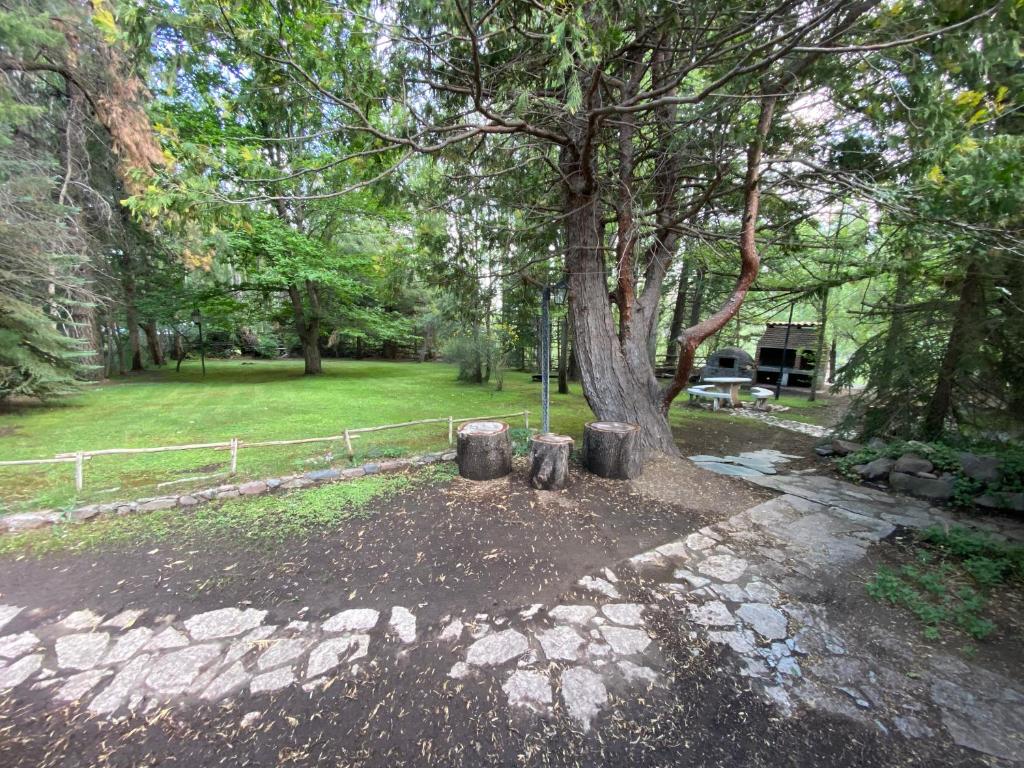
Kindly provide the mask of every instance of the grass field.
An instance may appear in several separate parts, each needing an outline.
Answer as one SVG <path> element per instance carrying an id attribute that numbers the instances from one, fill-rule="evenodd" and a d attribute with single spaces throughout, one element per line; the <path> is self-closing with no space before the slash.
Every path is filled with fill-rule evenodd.
<path id="1" fill-rule="evenodd" d="M 506 372 L 502 392 L 489 385 L 468 385 L 455 382 L 455 368 L 450 365 L 326 360 L 323 376 L 304 377 L 301 361 L 210 361 L 205 379 L 194 365 L 176 374 L 172 367 L 98 385 L 54 405 L 29 404 L 0 412 L 0 459 L 46 458 L 58 453 L 124 447 L 141 447 L 223 441 L 236 437 L 246 441 L 298 438 L 339 434 L 345 429 L 435 417 L 477 417 L 530 409 L 532 427 L 540 426 L 539 387 L 526 373 Z M 86 462 L 84 491 L 75 497 L 72 464 L 0 468 L 0 513 L 30 508 L 67 508 L 86 502 L 135 498 L 215 485 L 228 469 L 228 452 L 209 450 L 141 455 L 96 457 Z M 240 450 L 237 479 L 256 478 L 348 464 L 343 444 L 320 444 Z M 369 435 L 356 442 L 356 460 L 442 449 L 447 446 L 447 425 L 431 424 Z M 552 430 L 580 437 L 584 422 L 593 417 L 576 383 L 568 396 L 552 392 Z M 674 408 L 673 422 L 704 416 L 703 412 Z"/>

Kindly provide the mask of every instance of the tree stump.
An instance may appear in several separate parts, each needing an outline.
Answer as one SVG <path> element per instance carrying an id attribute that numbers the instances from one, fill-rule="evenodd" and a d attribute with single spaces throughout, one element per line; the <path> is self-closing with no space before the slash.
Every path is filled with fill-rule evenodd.
<path id="1" fill-rule="evenodd" d="M 640 437 L 640 425 L 621 422 L 592 422 L 585 425 L 583 450 L 585 466 L 593 473 L 601 477 L 613 479 L 634 479 L 642 474 L 643 452 Z"/>
<path id="2" fill-rule="evenodd" d="M 457 460 L 460 476 L 473 480 L 490 480 L 508 475 L 511 471 L 512 449 L 508 434 L 508 423 L 494 421 L 467 422 L 459 428 L 457 439 Z"/>
<path id="3" fill-rule="evenodd" d="M 550 434 L 536 435 L 530 438 L 530 458 L 529 481 L 533 488 L 541 490 L 560 490 L 568 486 L 569 474 L 569 458 L 574 442 L 570 436 Z"/>

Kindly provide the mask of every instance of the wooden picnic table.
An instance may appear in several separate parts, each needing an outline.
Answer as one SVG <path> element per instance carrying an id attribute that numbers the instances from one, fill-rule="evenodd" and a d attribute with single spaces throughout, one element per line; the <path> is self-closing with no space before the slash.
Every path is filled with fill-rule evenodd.
<path id="1" fill-rule="evenodd" d="M 736 377 L 711 377 L 702 380 L 707 383 L 714 384 L 719 391 L 729 393 L 732 406 L 739 407 L 741 403 L 740 398 L 740 385 L 752 383 L 750 378 Z"/>

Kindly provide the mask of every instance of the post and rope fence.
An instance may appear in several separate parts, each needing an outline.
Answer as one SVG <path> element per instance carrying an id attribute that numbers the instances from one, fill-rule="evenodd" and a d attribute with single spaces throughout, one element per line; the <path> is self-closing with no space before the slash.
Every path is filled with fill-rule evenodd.
<path id="1" fill-rule="evenodd" d="M 436 423 L 447 423 L 449 447 L 454 445 L 455 426 L 466 422 L 523 417 L 525 429 L 529 429 L 529 410 L 519 412 L 489 416 L 455 418 L 451 416 L 425 419 L 368 427 L 345 429 L 342 434 L 321 437 L 245 442 L 236 437 L 220 442 L 137 448 L 118 448 L 55 454 L 54 458 L 9 460 L 0 461 L 0 467 L 73 463 L 75 488 L 78 493 L 83 490 L 85 462 L 98 456 L 119 455 L 128 455 L 197 450 L 230 450 L 230 475 L 237 474 L 238 455 L 240 448 L 252 448 L 306 444 L 312 443 L 344 441 L 347 456 L 350 460 L 355 457 L 352 441 L 364 434 Z"/>

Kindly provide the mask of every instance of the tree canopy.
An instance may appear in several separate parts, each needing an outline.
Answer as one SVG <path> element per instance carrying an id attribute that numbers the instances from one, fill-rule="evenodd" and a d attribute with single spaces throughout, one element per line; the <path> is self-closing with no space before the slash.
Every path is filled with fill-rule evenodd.
<path id="1" fill-rule="evenodd" d="M 856 388 L 848 428 L 857 434 L 932 438 L 952 429 L 983 431 L 1024 414 L 1024 261 L 1022 253 L 1020 6 L 1012 0 L 977 3 L 828 2 L 548 3 L 279 0 L 93 2 L 36 0 L 0 12 L 1 194 L 5 198 L 0 268 L 15 274 L 0 322 L 1 394 L 53 395 L 75 378 L 164 363 L 165 345 L 180 359 L 195 340 L 190 315 L 198 308 L 219 351 L 271 355 L 300 352 L 307 374 L 317 374 L 324 354 L 461 357 L 466 379 L 483 382 L 504 365 L 530 366 L 536 358 L 538 286 L 566 279 L 570 290 L 561 366 L 574 371 L 597 418 L 641 423 L 648 448 L 674 451 L 666 414 L 707 351 L 727 343 L 750 346 L 768 322 L 793 317 L 819 323 L 814 387 L 823 387 L 830 350 L 836 360 L 835 383 Z"/>

